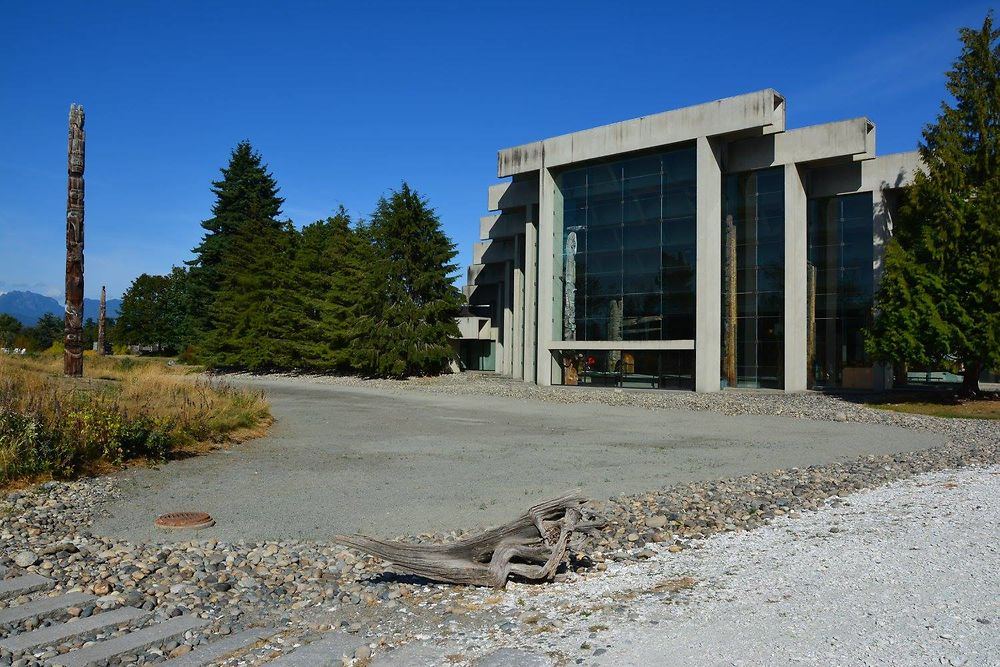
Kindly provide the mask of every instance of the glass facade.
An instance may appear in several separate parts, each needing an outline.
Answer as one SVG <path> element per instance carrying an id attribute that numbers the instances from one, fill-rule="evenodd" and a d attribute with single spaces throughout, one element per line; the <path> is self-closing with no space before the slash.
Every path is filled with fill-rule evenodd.
<path id="1" fill-rule="evenodd" d="M 562 364 L 562 384 L 571 385 L 607 386 L 633 388 L 654 388 L 693 389 L 694 352 L 690 350 L 565 350 L 561 352 Z"/>
<path id="2" fill-rule="evenodd" d="M 696 158 L 694 146 L 687 145 L 664 152 L 572 169 L 559 175 L 557 181 L 562 198 L 561 234 L 557 226 L 556 274 L 556 339 L 583 341 L 612 341 L 694 339 L 695 318 Z M 611 354 L 612 366 L 622 359 L 620 351 Z"/>
<path id="3" fill-rule="evenodd" d="M 864 373 L 872 366 L 864 351 L 864 329 L 871 323 L 874 285 L 873 262 L 873 204 L 871 192 L 809 200 L 808 209 L 807 337 L 808 360 L 807 367 L 809 387 L 843 386 L 845 369 Z"/>
<path id="4" fill-rule="evenodd" d="M 722 382 L 725 386 L 783 388 L 784 367 L 783 349 L 784 279 L 784 176 L 783 166 L 763 170 L 725 175 L 723 179 L 722 236 Z"/>

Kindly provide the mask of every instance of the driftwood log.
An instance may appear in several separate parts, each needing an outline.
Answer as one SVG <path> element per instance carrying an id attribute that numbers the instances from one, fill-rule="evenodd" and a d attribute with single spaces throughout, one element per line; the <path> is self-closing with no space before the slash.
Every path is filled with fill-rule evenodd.
<path id="1" fill-rule="evenodd" d="M 447 583 L 504 588 L 510 575 L 538 581 L 551 580 L 566 557 L 570 539 L 575 531 L 593 528 L 595 524 L 581 521 L 581 506 L 587 501 L 577 492 L 571 492 L 532 507 L 514 521 L 476 536 L 468 537 L 449 544 L 415 544 L 383 540 L 359 535 L 334 537 L 337 543 L 371 554 L 391 563 L 396 570 Z"/>

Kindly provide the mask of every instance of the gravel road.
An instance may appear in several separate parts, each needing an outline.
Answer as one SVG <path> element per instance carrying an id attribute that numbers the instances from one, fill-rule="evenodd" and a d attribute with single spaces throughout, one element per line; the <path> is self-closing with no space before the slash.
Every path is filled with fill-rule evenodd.
<path id="1" fill-rule="evenodd" d="M 670 664 L 697 666 L 722 665 L 1000 665 L 1000 466 L 996 466 L 927 474 L 854 495 L 793 520 L 781 519 L 758 530 L 718 535 L 678 554 L 659 549 L 655 557 L 639 563 L 611 564 L 602 577 L 589 577 L 547 587 L 513 586 L 504 596 L 510 613 L 530 622 L 506 637 L 475 636 L 463 644 L 491 650 L 499 643 L 568 659 L 568 664 L 635 665 Z M 670 583 L 682 582 L 680 592 L 670 593 Z M 694 588 L 684 588 L 684 576 L 693 579 Z"/>
<path id="2" fill-rule="evenodd" d="M 869 423 L 872 411 L 822 397 L 746 392 L 705 397 L 688 392 L 561 391 L 507 382 L 464 375 L 425 383 L 362 382 L 335 378 L 293 378 L 270 376 L 236 380 L 267 392 L 277 421 L 269 437 L 235 448 L 168 464 L 164 471 L 134 468 L 123 475 L 123 500 L 98 519 L 93 532 L 137 541 L 158 539 L 152 521 L 167 511 L 207 510 L 219 523 L 207 535 L 219 540 L 323 539 L 337 533 L 361 531 L 387 536 L 496 525 L 523 511 L 528 504 L 578 486 L 590 497 L 642 492 L 676 483 L 850 460 L 862 455 L 918 450 L 941 445 L 947 440 L 941 433 L 888 423 Z M 706 400 L 719 411 L 696 410 Z"/>

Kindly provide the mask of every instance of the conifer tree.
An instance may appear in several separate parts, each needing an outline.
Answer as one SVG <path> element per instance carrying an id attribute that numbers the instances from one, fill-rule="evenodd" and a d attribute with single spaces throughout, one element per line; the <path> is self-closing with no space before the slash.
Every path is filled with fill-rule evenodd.
<path id="1" fill-rule="evenodd" d="M 366 240 L 352 230 L 350 217 L 341 206 L 334 216 L 307 226 L 301 230 L 293 266 L 296 287 L 295 295 L 297 350 L 300 367 L 323 371 L 349 370 L 348 346 L 356 330 L 360 304 L 361 288 L 364 282 L 364 267 L 363 262 Z"/>
<path id="2" fill-rule="evenodd" d="M 276 226 L 272 220 L 257 217 L 245 220 L 227 240 L 227 246 L 217 267 L 218 290 L 208 309 L 211 328 L 204 340 L 204 360 L 212 368 L 261 372 L 298 367 L 296 344 L 292 273 L 289 268 L 294 255 L 296 232 L 289 221 Z"/>
<path id="3" fill-rule="evenodd" d="M 887 249 L 882 283 L 876 301 L 879 313 L 867 344 L 870 352 L 880 360 L 927 364 L 953 360 L 961 364 L 964 374 L 964 389 L 971 393 L 978 392 L 978 377 L 983 367 L 1000 368 L 1000 43 L 1000 31 L 994 29 L 992 13 L 987 16 L 981 29 L 961 29 L 962 53 L 947 76 L 946 88 L 953 102 L 945 101 L 937 120 L 925 129 L 919 150 L 925 171 L 917 174 L 907 193 Z"/>
<path id="4" fill-rule="evenodd" d="M 244 139 L 233 149 L 227 167 L 221 169 L 223 179 L 213 182 L 212 192 L 217 197 L 212 209 L 213 217 L 201 223 L 205 233 L 199 246 L 194 249 L 195 259 L 190 262 L 190 295 L 194 307 L 193 324 L 200 334 L 207 334 L 213 329 L 208 314 L 220 288 L 221 280 L 220 267 L 231 250 L 234 237 L 239 230 L 248 223 L 264 224 L 276 229 L 283 225 L 278 220 L 284 200 L 278 196 L 279 189 L 273 176 L 249 142 Z"/>
<path id="5" fill-rule="evenodd" d="M 372 375 L 398 377 L 441 373 L 454 357 L 450 339 L 458 336 L 456 318 L 462 303 L 461 295 L 449 277 L 457 268 L 452 262 L 456 255 L 455 246 L 443 232 L 435 212 L 422 197 L 404 182 L 400 190 L 380 199 L 369 224 L 357 233 L 369 236 L 372 251 L 358 333 L 353 345 L 353 359 L 358 370 Z"/>

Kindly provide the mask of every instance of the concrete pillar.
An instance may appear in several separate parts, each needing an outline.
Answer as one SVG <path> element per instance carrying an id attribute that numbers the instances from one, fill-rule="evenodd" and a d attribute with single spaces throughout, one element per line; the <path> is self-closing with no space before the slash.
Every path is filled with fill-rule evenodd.
<path id="1" fill-rule="evenodd" d="M 721 319 L 721 151 L 717 144 L 707 137 L 698 137 L 697 142 L 697 195 L 696 290 L 695 373 L 695 389 L 700 392 L 720 391 Z"/>
<path id="2" fill-rule="evenodd" d="M 504 281 L 503 285 L 504 311 L 504 331 L 505 349 L 504 372 L 505 376 L 512 376 L 516 346 L 515 341 L 515 333 L 513 325 L 514 317 L 513 311 L 514 275 L 515 270 L 513 261 L 506 261 L 504 265 Z"/>
<path id="3" fill-rule="evenodd" d="M 506 323 L 506 312 L 504 296 L 504 282 L 500 281 L 496 284 L 495 311 L 498 317 L 495 323 L 497 330 L 497 337 L 495 349 L 496 353 L 495 364 L 495 372 L 502 375 L 505 373 L 505 368 L 507 352 Z"/>
<path id="4" fill-rule="evenodd" d="M 802 169 L 793 163 L 784 166 L 784 261 L 784 392 L 804 391 L 807 387 L 807 200 Z"/>
<path id="5" fill-rule="evenodd" d="M 524 258 L 523 237 L 516 234 L 513 238 L 514 255 L 513 274 L 513 307 L 512 330 L 512 378 L 519 380 L 523 379 L 523 362 L 524 354 L 523 350 L 524 332 Z"/>
<path id="6" fill-rule="evenodd" d="M 543 166 L 540 170 L 539 184 L 537 286 L 536 383 L 545 387 L 552 384 L 552 356 L 548 348 L 553 339 L 554 259 L 555 199 L 557 194 L 555 182 L 549 170 Z"/>
<path id="7" fill-rule="evenodd" d="M 524 353 L 523 357 L 524 371 L 524 380 L 533 384 L 536 380 L 536 368 L 537 350 L 536 346 L 537 334 L 537 319 L 536 315 L 538 286 L 537 281 L 538 256 L 537 231 L 536 222 L 537 218 L 534 214 L 534 206 L 529 204 L 526 208 L 524 281 L 525 285 L 524 314 Z"/>

